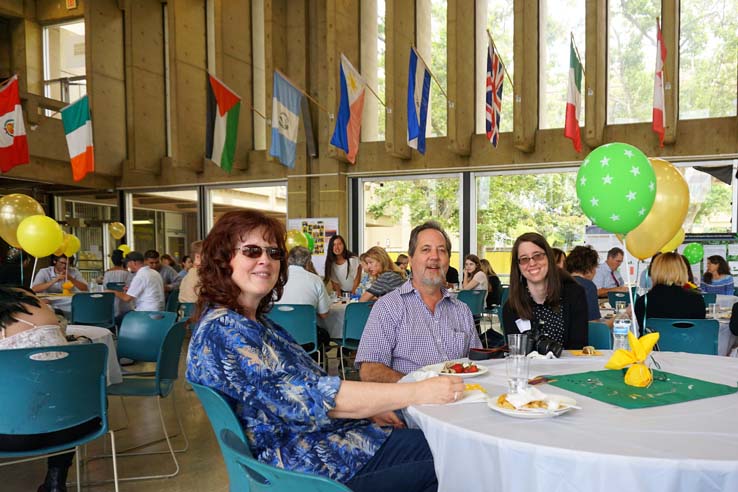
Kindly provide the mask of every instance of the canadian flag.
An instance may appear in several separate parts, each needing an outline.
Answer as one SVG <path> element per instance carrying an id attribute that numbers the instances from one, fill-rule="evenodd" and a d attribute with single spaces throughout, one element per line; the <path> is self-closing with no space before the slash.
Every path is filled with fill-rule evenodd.
<path id="1" fill-rule="evenodd" d="M 659 141 L 660 147 L 664 147 L 665 123 L 664 96 L 663 71 L 664 63 L 666 58 L 667 52 L 663 42 L 663 38 L 658 19 L 657 20 L 657 53 L 655 66 L 654 85 L 652 119 L 652 130 L 659 135 Z"/>
<path id="2" fill-rule="evenodd" d="M 0 169 L 3 173 L 7 172 L 17 165 L 25 164 L 30 161 L 27 140 L 20 101 L 17 76 L 13 76 L 4 85 L 0 85 Z"/>

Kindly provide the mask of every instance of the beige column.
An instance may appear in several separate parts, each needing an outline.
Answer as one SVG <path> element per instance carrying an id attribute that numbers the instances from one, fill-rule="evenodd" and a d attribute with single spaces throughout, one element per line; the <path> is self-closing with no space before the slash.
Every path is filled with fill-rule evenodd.
<path id="1" fill-rule="evenodd" d="M 515 61 L 514 74 L 514 112 L 513 141 L 516 148 L 525 152 L 531 152 L 535 150 L 535 141 L 538 124 L 539 107 L 538 102 L 538 64 L 539 60 L 538 33 L 538 0 L 514 0 L 514 57 Z"/>
<path id="2" fill-rule="evenodd" d="M 448 112 L 448 124 L 447 128 L 449 147 L 451 151 L 459 155 L 468 156 L 471 152 L 471 138 L 475 131 L 475 97 L 479 96 L 475 92 L 475 3 L 467 0 L 449 0 L 447 14 L 447 28 L 448 88 L 449 103 Z"/>
<path id="3" fill-rule="evenodd" d="M 607 114 L 607 101 L 606 97 L 607 77 L 607 0 L 586 0 L 586 36 L 585 77 L 582 96 L 585 113 L 584 140 L 590 147 L 597 147 L 602 143 Z"/>
<path id="4" fill-rule="evenodd" d="M 385 147 L 389 156 L 407 159 L 411 157 L 411 149 L 407 144 L 407 114 L 406 105 L 408 68 L 410 48 L 415 44 L 416 35 L 416 13 L 413 1 L 388 1 L 386 5 L 386 50 L 385 62 L 386 84 L 386 132 Z"/>
<path id="5" fill-rule="evenodd" d="M 662 11 L 661 26 L 663 39 L 667 52 L 667 56 L 664 65 L 664 92 L 665 114 L 665 129 L 664 144 L 673 144 L 676 140 L 679 107 L 678 103 L 679 85 L 679 0 L 662 2 Z"/>

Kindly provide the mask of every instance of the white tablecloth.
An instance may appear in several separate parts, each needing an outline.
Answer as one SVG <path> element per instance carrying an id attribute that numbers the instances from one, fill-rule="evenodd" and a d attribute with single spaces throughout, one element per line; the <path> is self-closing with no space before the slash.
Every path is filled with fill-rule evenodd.
<path id="1" fill-rule="evenodd" d="M 39 297 L 51 305 L 54 309 L 58 309 L 66 313 L 71 313 L 71 307 L 73 294 L 69 295 L 57 294 L 40 294 Z"/>
<path id="2" fill-rule="evenodd" d="M 118 359 L 115 343 L 111 332 L 107 329 L 94 326 L 76 325 L 68 325 L 66 331 L 68 335 L 80 336 L 84 336 L 90 339 L 94 343 L 104 343 L 108 348 L 108 362 L 107 379 L 108 385 L 117 384 L 122 383 L 122 374 L 120 365 Z"/>
<path id="3" fill-rule="evenodd" d="M 342 338 L 345 313 L 347 304 L 343 303 L 339 301 L 331 304 L 328 317 L 323 319 L 318 318 L 318 325 L 324 328 L 329 332 L 331 339 L 338 339 Z"/>
<path id="4" fill-rule="evenodd" d="M 738 394 L 638 410 L 626 410 L 551 386 L 541 384 L 542 391 L 573 396 L 582 408 L 555 418 L 536 420 L 518 419 L 500 414 L 488 408 L 485 403 L 449 406 L 426 406 L 410 407 L 405 411 L 411 425 L 417 425 L 423 430 L 433 452 L 440 491 L 568 491 L 619 490 L 700 492 L 738 490 L 738 426 L 734 425 L 738 407 Z M 655 355 L 663 370 L 724 384 L 735 386 L 738 379 L 738 359 L 723 357 L 661 352 Z M 557 360 L 531 360 L 531 375 L 571 373 L 602 369 L 607 357 L 585 358 L 568 357 Z M 477 362 L 489 367 L 491 372 L 472 380 L 481 384 L 494 396 L 505 391 L 505 360 Z"/>

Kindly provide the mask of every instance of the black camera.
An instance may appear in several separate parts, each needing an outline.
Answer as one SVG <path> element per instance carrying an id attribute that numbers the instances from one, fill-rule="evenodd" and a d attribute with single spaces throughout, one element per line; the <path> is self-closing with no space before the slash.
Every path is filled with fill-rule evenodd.
<path id="1" fill-rule="evenodd" d="M 551 338 L 544 333 L 543 328 L 544 323 L 541 321 L 528 332 L 527 345 L 527 353 L 530 353 L 535 350 L 541 355 L 545 355 L 549 352 L 552 352 L 555 357 L 559 358 L 563 349 L 563 345 L 559 342 Z"/>

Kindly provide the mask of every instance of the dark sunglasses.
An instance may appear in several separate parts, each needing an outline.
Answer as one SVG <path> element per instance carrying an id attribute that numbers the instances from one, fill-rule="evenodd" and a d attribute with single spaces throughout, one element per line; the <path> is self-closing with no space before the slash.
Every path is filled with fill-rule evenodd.
<path id="1" fill-rule="evenodd" d="M 261 257 L 264 251 L 268 255 L 270 259 L 278 261 L 284 259 L 285 255 L 285 251 L 277 247 L 263 247 L 255 245 L 245 245 L 239 249 L 243 255 L 251 259 L 257 259 Z"/>

